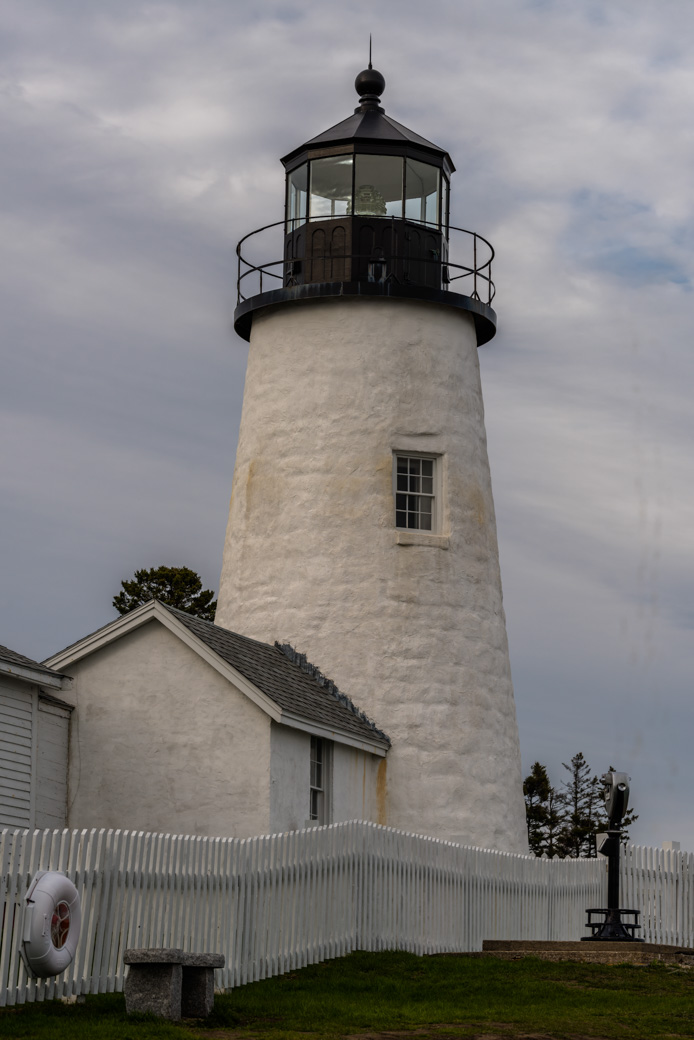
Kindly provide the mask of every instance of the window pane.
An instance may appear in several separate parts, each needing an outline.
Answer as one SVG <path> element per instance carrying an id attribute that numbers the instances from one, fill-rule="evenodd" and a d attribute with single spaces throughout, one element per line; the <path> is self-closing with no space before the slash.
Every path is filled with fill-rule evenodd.
<path id="1" fill-rule="evenodd" d="M 395 519 L 397 528 L 431 531 L 435 531 L 435 496 L 434 487 L 436 459 L 418 456 L 395 455 Z"/>
<path id="2" fill-rule="evenodd" d="M 358 215 L 387 216 L 402 217 L 403 182 L 403 160 L 396 156 L 358 155 L 355 158 L 355 201 L 354 212 Z"/>
<path id="3" fill-rule="evenodd" d="M 292 172 L 288 176 L 287 221 L 287 232 L 291 231 L 306 220 L 307 206 L 308 168 L 306 163 Z"/>
<path id="4" fill-rule="evenodd" d="M 407 219 L 420 222 L 438 223 L 438 197 L 440 174 L 439 168 L 411 159 L 406 159 L 405 181 L 406 187 L 405 214 Z"/>
<path id="5" fill-rule="evenodd" d="M 447 221 L 448 201 L 448 182 L 446 177 L 442 175 L 441 182 L 442 199 L 441 202 L 441 219 L 444 229 L 447 230 L 448 225 Z"/>
<path id="6" fill-rule="evenodd" d="M 336 156 L 311 161 L 310 167 L 311 186 L 310 203 L 310 220 L 323 219 L 348 214 L 352 193 L 352 156 Z"/>

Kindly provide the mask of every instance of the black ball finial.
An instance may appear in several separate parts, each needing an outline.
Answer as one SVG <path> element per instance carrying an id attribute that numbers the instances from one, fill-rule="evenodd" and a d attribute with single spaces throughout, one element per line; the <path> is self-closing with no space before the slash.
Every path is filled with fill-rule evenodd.
<path id="1" fill-rule="evenodd" d="M 369 96 L 379 98 L 385 88 L 385 79 L 381 73 L 371 67 L 358 74 L 355 80 L 355 88 L 360 97 Z"/>

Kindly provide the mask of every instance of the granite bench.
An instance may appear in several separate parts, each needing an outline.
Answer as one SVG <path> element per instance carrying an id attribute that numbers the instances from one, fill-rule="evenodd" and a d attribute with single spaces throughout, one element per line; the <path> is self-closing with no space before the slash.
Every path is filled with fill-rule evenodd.
<path id="1" fill-rule="evenodd" d="M 173 948 L 147 949 L 129 949 L 124 952 L 124 963 L 130 967 L 124 989 L 127 1014 L 147 1012 L 167 1019 L 178 1020 L 182 1017 L 201 1018 L 211 1014 L 214 1002 L 214 969 L 225 967 L 224 955 L 187 953 L 180 949 Z"/>

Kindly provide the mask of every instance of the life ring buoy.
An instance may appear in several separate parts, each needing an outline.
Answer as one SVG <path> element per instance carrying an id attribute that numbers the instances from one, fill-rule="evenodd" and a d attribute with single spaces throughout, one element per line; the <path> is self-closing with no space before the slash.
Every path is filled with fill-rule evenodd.
<path id="1" fill-rule="evenodd" d="M 75 886 L 64 874 L 54 871 L 47 872 L 39 871 L 33 879 L 26 896 L 23 927 L 23 958 L 31 975 L 35 977 L 48 977 L 62 973 L 73 960 L 78 945 L 81 923 L 81 908 L 79 895 Z"/>

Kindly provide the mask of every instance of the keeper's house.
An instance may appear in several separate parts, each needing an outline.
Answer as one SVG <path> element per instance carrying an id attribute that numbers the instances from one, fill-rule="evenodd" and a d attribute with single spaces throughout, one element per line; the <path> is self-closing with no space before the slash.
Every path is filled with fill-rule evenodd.
<path id="1" fill-rule="evenodd" d="M 63 828 L 66 823 L 69 720 L 73 705 L 63 699 L 70 682 L 67 676 L 0 645 L 0 828 Z"/>
<path id="2" fill-rule="evenodd" d="M 290 646 L 270 645 L 241 636 L 153 600 L 60 652 L 41 665 L 9 652 L 2 678 L 3 710 L 12 718 L 12 730 L 3 730 L 3 776 L 0 792 L 0 825 L 25 827 L 120 828 L 163 832 L 244 837 L 357 818 L 386 824 L 386 756 L 391 741 L 335 687 Z"/>

